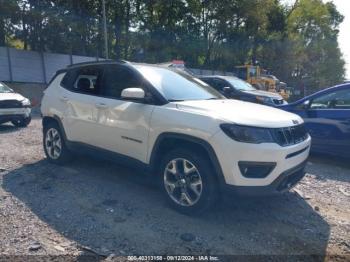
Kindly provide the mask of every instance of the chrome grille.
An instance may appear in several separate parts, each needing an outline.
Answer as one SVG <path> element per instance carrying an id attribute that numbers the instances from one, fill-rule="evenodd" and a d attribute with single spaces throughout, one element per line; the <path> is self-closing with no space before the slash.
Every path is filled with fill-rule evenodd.
<path id="1" fill-rule="evenodd" d="M 306 130 L 304 125 L 302 124 L 303 125 L 293 126 L 291 127 L 274 129 L 273 134 L 274 138 L 277 143 L 282 146 L 287 146 L 296 144 L 300 143 L 308 138 L 308 134 Z"/>

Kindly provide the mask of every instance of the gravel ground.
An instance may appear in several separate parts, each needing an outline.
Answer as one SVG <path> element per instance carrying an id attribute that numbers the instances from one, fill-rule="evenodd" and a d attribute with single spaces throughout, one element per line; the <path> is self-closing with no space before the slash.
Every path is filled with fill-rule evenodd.
<path id="1" fill-rule="evenodd" d="M 215 210 L 199 217 L 189 217 L 178 213 L 168 208 L 159 189 L 149 182 L 149 178 L 134 170 L 111 163 L 90 158 L 81 157 L 64 167 L 49 164 L 45 159 L 42 148 L 41 119 L 34 119 L 28 128 L 18 130 L 9 124 L 0 126 L 0 257 L 15 255 L 68 255 L 76 258 L 86 255 L 95 255 L 95 259 L 103 259 L 112 254 L 117 256 L 130 255 L 162 255 L 166 254 L 189 255 L 312 255 L 313 261 L 326 260 L 350 261 L 350 164 L 345 161 L 337 161 L 324 157 L 312 157 L 307 166 L 307 175 L 295 189 L 279 197 L 254 199 L 228 198 Z"/>

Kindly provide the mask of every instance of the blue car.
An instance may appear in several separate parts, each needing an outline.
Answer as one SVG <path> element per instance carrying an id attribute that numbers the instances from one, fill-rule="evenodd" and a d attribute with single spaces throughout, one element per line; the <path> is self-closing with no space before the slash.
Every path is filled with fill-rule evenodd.
<path id="1" fill-rule="evenodd" d="M 312 144 L 311 151 L 314 152 L 330 154 L 343 157 L 350 158 L 350 84 L 348 83 L 329 88 L 318 92 L 290 104 L 278 106 L 278 108 L 297 114 L 303 118 L 305 122 L 305 125 L 312 138 Z"/>

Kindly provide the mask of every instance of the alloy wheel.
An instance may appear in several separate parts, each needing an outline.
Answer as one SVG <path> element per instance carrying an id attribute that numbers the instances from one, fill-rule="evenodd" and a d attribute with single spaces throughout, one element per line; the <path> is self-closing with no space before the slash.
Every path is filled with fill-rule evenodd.
<path id="1" fill-rule="evenodd" d="M 58 131 L 54 128 L 50 128 L 46 133 L 45 142 L 46 151 L 50 158 L 54 159 L 58 159 L 60 157 L 62 150 L 62 143 L 60 135 Z"/>
<path id="2" fill-rule="evenodd" d="M 199 200 L 201 196 L 203 188 L 202 178 L 198 170 L 195 165 L 188 160 L 181 158 L 177 158 L 170 161 L 166 166 L 164 172 L 164 185 L 167 192 L 171 199 L 176 203 L 182 206 L 192 206 L 196 204 Z"/>

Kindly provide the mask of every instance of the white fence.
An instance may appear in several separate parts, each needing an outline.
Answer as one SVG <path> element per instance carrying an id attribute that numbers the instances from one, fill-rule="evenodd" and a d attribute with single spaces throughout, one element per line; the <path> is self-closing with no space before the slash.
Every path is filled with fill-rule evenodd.
<path id="1" fill-rule="evenodd" d="M 57 70 L 64 68 L 72 64 L 83 62 L 105 60 L 100 58 L 62 54 L 28 51 L 5 47 L 0 47 L 0 81 L 13 82 L 38 83 L 48 83 Z M 193 73 L 197 75 L 233 75 L 232 73 L 219 71 L 190 68 Z"/>
<path id="2" fill-rule="evenodd" d="M 48 83 L 57 70 L 64 68 L 69 65 L 76 63 L 102 60 L 95 57 L 89 57 L 72 55 L 51 53 L 45 53 L 32 51 L 28 51 L 5 47 L 0 47 L 0 81 L 15 82 L 38 83 Z"/>

